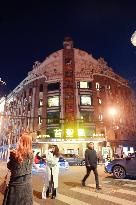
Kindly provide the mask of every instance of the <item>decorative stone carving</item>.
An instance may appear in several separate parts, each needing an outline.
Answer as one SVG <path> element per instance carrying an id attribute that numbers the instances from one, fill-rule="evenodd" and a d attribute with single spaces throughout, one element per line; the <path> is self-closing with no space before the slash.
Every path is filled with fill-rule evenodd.
<path id="1" fill-rule="evenodd" d="M 33 69 L 35 69 L 40 66 L 41 63 L 39 61 L 35 61 L 37 62 L 34 62 Z"/>

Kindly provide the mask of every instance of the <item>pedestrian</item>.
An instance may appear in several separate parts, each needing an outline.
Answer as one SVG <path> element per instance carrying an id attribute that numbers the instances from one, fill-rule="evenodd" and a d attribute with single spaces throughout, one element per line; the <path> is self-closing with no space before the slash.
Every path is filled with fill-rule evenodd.
<path id="1" fill-rule="evenodd" d="M 58 183 L 59 167 L 59 149 L 57 145 L 51 145 L 53 146 L 49 146 L 48 153 L 46 155 L 47 169 L 48 179 L 47 186 L 46 197 L 49 197 L 49 193 L 50 187 L 49 187 L 51 180 L 51 170 L 52 168 L 52 172 L 53 178 L 54 188 L 52 196 L 52 198 L 55 198 L 56 196 L 57 190 L 56 190 L 58 187 Z"/>
<path id="2" fill-rule="evenodd" d="M 8 163 L 7 164 L 7 168 L 10 170 L 11 174 L 9 184 L 5 192 L 4 196 L 3 205 L 33 205 L 33 196 L 31 179 L 31 175 L 33 159 L 32 143 L 32 139 L 31 136 L 26 133 L 24 133 L 20 138 L 16 149 L 11 151 L 10 154 L 10 158 Z"/>
<path id="3" fill-rule="evenodd" d="M 97 167 L 97 155 L 95 150 L 94 149 L 94 143 L 92 142 L 91 141 L 88 145 L 88 147 L 85 152 L 85 159 L 86 169 L 87 173 L 86 174 L 82 180 L 82 186 L 85 186 L 85 182 L 86 180 L 89 176 L 92 170 L 93 170 L 95 177 L 96 185 L 96 189 L 98 190 L 102 188 L 99 185 L 99 181 Z"/>

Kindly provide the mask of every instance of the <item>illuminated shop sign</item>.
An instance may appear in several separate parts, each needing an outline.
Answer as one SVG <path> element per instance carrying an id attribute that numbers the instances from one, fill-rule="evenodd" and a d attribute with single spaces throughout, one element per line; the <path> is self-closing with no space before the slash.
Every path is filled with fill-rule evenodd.
<path id="1" fill-rule="evenodd" d="M 78 135 L 79 137 L 84 136 L 85 136 L 85 130 L 83 129 L 78 129 Z"/>
<path id="2" fill-rule="evenodd" d="M 36 138 L 38 139 L 45 138 L 50 138 L 50 135 L 38 135 Z"/>
<path id="3" fill-rule="evenodd" d="M 104 134 L 93 134 L 93 137 L 104 137 Z"/>
<path id="4" fill-rule="evenodd" d="M 54 130 L 55 134 L 56 139 L 57 138 L 61 138 L 62 134 L 62 130 L 60 129 L 56 129 Z"/>
<path id="5" fill-rule="evenodd" d="M 66 129 L 66 137 L 74 137 L 74 129 Z"/>

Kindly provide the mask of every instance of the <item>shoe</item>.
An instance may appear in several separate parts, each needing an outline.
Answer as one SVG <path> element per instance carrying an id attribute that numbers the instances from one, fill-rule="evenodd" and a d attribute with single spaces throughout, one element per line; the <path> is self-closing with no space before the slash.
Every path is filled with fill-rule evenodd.
<path id="1" fill-rule="evenodd" d="M 55 199 L 56 197 L 56 188 L 54 188 L 53 193 L 51 197 L 51 199 Z"/>
<path id="2" fill-rule="evenodd" d="M 100 186 L 95 188 L 98 190 L 101 190 L 102 188 Z"/>
<path id="3" fill-rule="evenodd" d="M 46 198 L 50 197 L 49 196 L 49 188 L 48 186 L 46 193 Z"/>
<path id="4" fill-rule="evenodd" d="M 82 186 L 86 187 L 84 186 L 86 186 L 84 181 L 81 182 Z"/>

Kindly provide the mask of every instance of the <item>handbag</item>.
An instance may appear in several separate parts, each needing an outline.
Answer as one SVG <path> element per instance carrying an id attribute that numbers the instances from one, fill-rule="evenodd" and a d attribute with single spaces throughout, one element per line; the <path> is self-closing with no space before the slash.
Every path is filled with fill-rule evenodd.
<path id="1" fill-rule="evenodd" d="M 8 185 L 7 181 L 8 175 L 8 171 L 6 175 L 5 174 L 4 180 L 0 186 L 0 193 L 4 195 L 5 192 Z"/>

